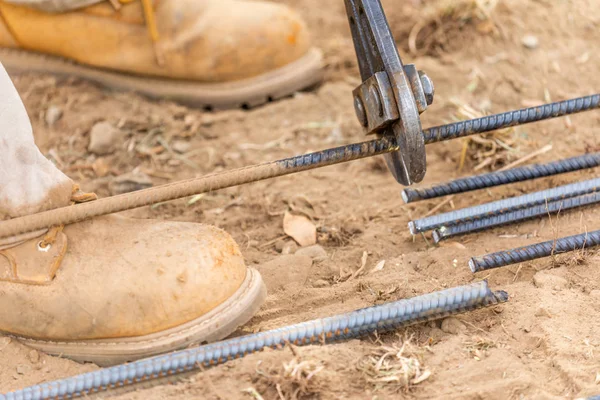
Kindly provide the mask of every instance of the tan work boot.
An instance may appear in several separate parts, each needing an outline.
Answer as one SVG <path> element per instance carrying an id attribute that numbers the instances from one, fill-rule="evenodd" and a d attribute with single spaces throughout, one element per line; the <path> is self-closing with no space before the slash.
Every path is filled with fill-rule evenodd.
<path id="1" fill-rule="evenodd" d="M 107 365 L 162 353 L 196 343 L 221 339 L 250 319 L 264 301 L 266 292 L 259 273 L 246 267 L 237 245 L 227 233 L 214 227 L 191 223 L 131 219 L 115 216 L 109 216 L 12 238 L 0 239 L 0 332 L 47 353 Z M 0 64 L 0 196 L 0 220 L 78 202 L 93 200 L 93 196 L 78 191 L 71 181 L 43 157 L 35 145 L 26 112 L 8 76 Z"/>
<path id="2" fill-rule="evenodd" d="M 9 71 L 35 71 L 77 76 L 93 80 L 110 87 L 136 91 L 155 98 L 169 98 L 192 105 L 219 108 L 251 106 L 284 96 L 319 82 L 322 78 L 320 51 L 310 48 L 310 39 L 304 22 L 286 6 L 259 1 L 227 0 L 36 0 L 0 0 L 0 60 Z"/>

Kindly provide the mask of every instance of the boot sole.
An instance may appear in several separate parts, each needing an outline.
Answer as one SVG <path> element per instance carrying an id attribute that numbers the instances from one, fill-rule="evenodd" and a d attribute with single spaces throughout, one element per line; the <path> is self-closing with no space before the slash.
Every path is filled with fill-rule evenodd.
<path id="1" fill-rule="evenodd" d="M 9 73 L 35 72 L 78 77 L 96 82 L 107 87 L 123 91 L 133 91 L 155 99 L 167 99 L 195 107 L 211 109 L 251 108 L 292 94 L 297 91 L 313 86 L 322 81 L 324 74 L 322 68 L 322 53 L 316 49 L 312 49 L 303 57 L 283 67 L 252 78 L 224 83 L 203 83 L 195 81 L 165 79 L 114 72 L 77 63 L 68 59 L 20 49 L 8 48 L 0 48 L 0 61 Z"/>
<path id="2" fill-rule="evenodd" d="M 157 355 L 185 347 L 194 344 L 217 341 L 226 337 L 252 318 L 266 298 L 266 288 L 258 271 L 249 268 L 245 280 L 237 291 L 226 301 L 208 313 L 196 319 L 176 327 L 153 334 L 129 338 L 56 342 L 52 341 L 45 341 L 9 335 L 26 345 L 52 355 L 60 356 L 82 362 L 92 362 L 100 366 L 109 366 L 138 359 Z"/>

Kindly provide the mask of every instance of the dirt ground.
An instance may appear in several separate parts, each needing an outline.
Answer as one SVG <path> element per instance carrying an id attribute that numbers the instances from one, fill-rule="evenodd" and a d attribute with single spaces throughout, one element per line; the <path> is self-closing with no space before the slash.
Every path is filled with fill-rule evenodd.
<path id="1" fill-rule="evenodd" d="M 230 232 L 239 244 L 248 264 L 263 272 L 270 294 L 260 312 L 235 334 L 269 329 L 488 278 L 492 288 L 509 291 L 510 301 L 504 305 L 386 335 L 325 346 L 312 346 L 259 353 L 203 372 L 177 385 L 159 386 L 122 395 L 120 399 L 248 399 L 253 398 L 362 399 L 414 398 L 519 399 L 578 398 L 600 393 L 600 253 L 588 251 L 525 263 L 474 276 L 466 265 L 471 256 L 600 228 L 600 208 L 593 207 L 467 236 L 434 247 L 429 238 L 410 236 L 407 221 L 424 215 L 441 203 L 442 199 L 403 205 L 399 187 L 379 159 L 368 159 L 127 212 L 138 218 L 158 218 L 214 224 Z M 365 139 L 353 112 L 351 90 L 360 82 L 342 1 L 285 0 L 304 15 L 327 59 L 327 80 L 321 87 L 251 111 L 204 112 L 165 102 L 152 102 L 133 94 L 111 93 L 86 82 L 30 74 L 14 78 L 31 117 L 37 142 L 45 154 L 85 189 L 106 197 L 119 188 L 116 177 L 134 171 L 147 174 L 155 185 Z M 600 88 L 598 47 L 600 20 L 596 0 L 489 0 L 460 2 L 397 2 L 383 1 L 404 59 L 427 71 L 437 87 L 434 105 L 422 116 L 424 127 L 482 114 L 591 94 Z M 428 146 L 428 172 L 423 185 L 500 168 L 550 144 L 554 147 L 528 162 L 547 161 L 600 150 L 600 113 L 592 112 L 526 126 L 468 142 L 462 140 Z M 0 337 L 0 393 L 97 368 L 37 353 L 9 339 Z M 596 176 L 597 169 L 457 196 L 439 209 L 445 211 Z M 328 256 L 317 261 L 295 253 L 298 246 L 283 233 L 282 220 L 286 210 L 308 216 L 318 228 L 318 241 Z M 105 119 L 126 133 L 126 140 L 114 153 L 99 158 L 87 152 L 90 127 Z M 399 347 L 406 342 L 402 360 L 391 357 L 388 371 L 372 367 L 385 348 Z M 419 362 L 421 379 L 403 378 L 400 361 Z M 49 107 L 60 107 L 63 117 L 50 126 L 46 118 Z M 351 276 L 360 266 L 366 251 L 365 275 Z M 382 270 L 371 271 L 384 259 Z"/>

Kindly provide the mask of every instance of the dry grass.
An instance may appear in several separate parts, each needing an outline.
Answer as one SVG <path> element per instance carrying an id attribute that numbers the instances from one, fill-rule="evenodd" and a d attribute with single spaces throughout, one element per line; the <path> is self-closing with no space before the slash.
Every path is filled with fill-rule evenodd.
<path id="1" fill-rule="evenodd" d="M 411 338 L 400 338 L 400 341 L 391 345 L 384 344 L 379 340 L 375 343 L 379 344 L 370 353 L 359 360 L 357 364 L 357 369 L 363 374 L 365 381 L 373 385 L 375 389 L 388 388 L 394 388 L 398 390 L 408 391 L 412 387 L 430 378 L 431 372 L 423 363 L 423 355 L 428 348 L 420 347 L 413 343 Z"/>
<path id="2" fill-rule="evenodd" d="M 484 338 L 478 337 L 477 337 L 465 342 L 465 349 L 474 359 L 478 361 L 482 359 L 487 355 L 487 351 L 491 348 L 497 347 L 497 344 L 493 341 Z"/>
<path id="3" fill-rule="evenodd" d="M 321 372 L 325 367 L 322 361 L 304 359 L 299 355 L 297 351 L 290 347 L 295 355 L 293 359 L 288 362 L 284 362 L 280 368 L 276 368 L 265 371 L 260 368 L 260 363 L 257 368 L 258 380 L 261 385 L 265 387 L 264 392 L 275 389 L 276 396 L 270 396 L 267 398 L 277 398 L 281 400 L 294 400 L 309 397 L 319 392 L 319 387 L 314 377 Z"/>
<path id="4" fill-rule="evenodd" d="M 418 9 L 418 19 L 408 34 L 408 49 L 413 56 L 426 55 L 433 55 L 441 52 L 445 52 L 457 45 L 464 43 L 461 39 L 466 31 L 474 29 L 477 34 L 495 34 L 499 32 L 497 25 L 494 21 L 493 14 L 500 0 L 430 0 L 423 2 L 422 8 Z"/>
<path id="5" fill-rule="evenodd" d="M 476 172 L 484 169 L 495 170 L 499 169 L 507 165 L 519 156 L 519 146 L 521 145 L 517 131 L 514 127 L 498 130 L 493 132 L 470 136 L 463 139 L 463 146 L 458 164 L 458 169 L 461 170 L 467 163 L 472 166 L 472 170 Z M 484 116 L 490 113 L 484 108 L 480 109 L 476 109 L 471 106 L 456 99 L 451 100 L 456 107 L 455 119 L 459 120 L 479 118 Z"/>

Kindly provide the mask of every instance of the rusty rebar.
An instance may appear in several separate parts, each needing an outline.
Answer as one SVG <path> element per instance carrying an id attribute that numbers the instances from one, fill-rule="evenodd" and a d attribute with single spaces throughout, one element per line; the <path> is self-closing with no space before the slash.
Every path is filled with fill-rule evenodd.
<path id="1" fill-rule="evenodd" d="M 90 218 L 186 197 L 216 190 L 349 161 L 397 151 L 398 146 L 394 137 L 386 137 L 366 142 L 348 145 L 279 160 L 218 173 L 106 198 L 87 203 L 78 204 L 11 219 L 0 223 L 0 239 L 40 230 L 54 226 L 82 221 Z M 521 110 L 517 110 L 467 121 L 431 128 L 424 131 L 426 144 L 484 132 L 505 127 L 566 115 L 597 108 L 600 103 L 600 94 L 584 97 Z"/>

